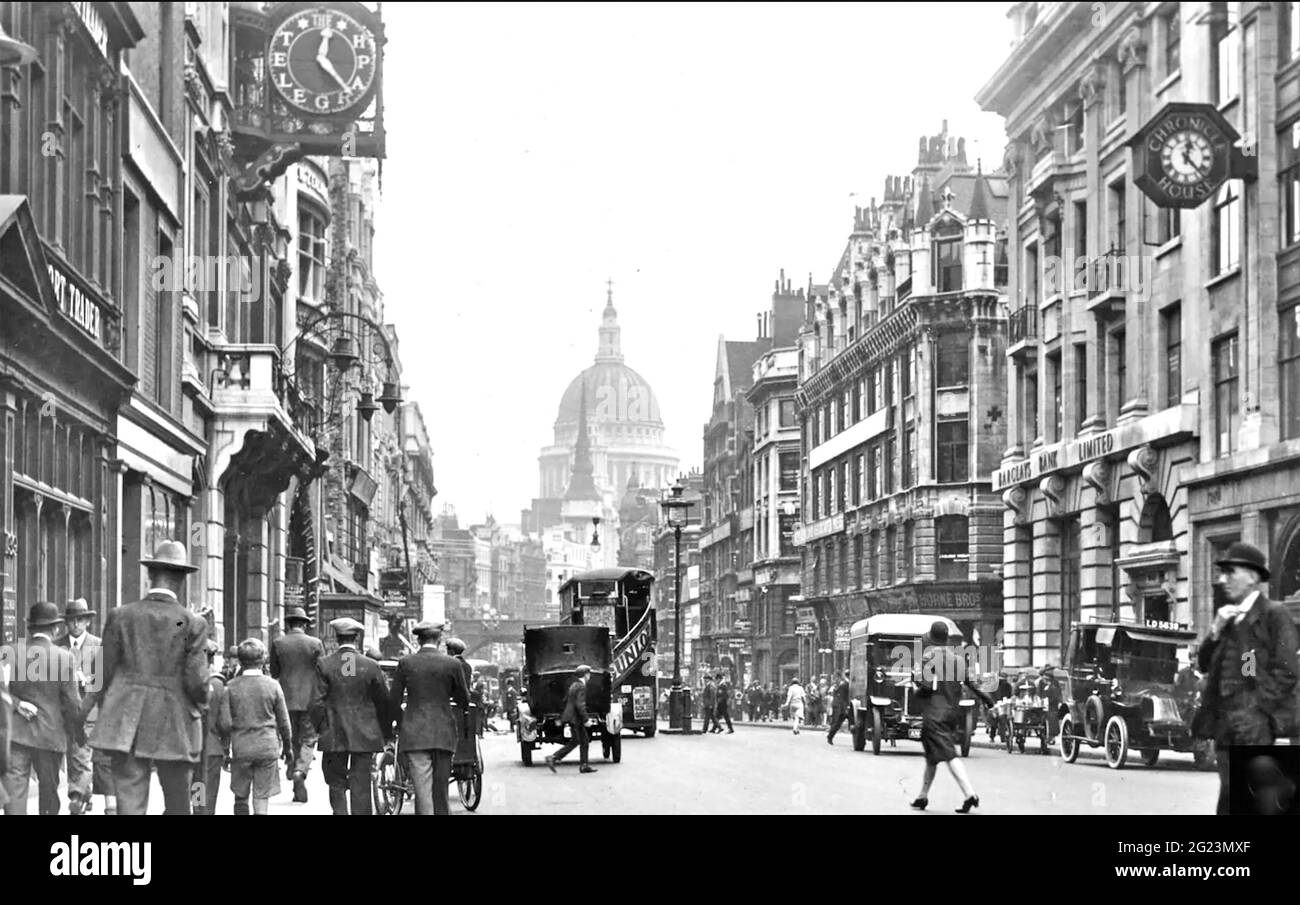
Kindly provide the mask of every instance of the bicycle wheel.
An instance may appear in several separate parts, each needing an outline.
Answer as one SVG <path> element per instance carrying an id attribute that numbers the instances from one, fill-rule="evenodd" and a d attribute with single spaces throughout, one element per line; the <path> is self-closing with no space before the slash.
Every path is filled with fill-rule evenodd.
<path id="1" fill-rule="evenodd" d="M 482 784 L 482 773 L 475 767 L 471 775 L 467 778 L 456 779 L 457 791 L 462 805 L 469 811 L 475 811 L 481 802 Z"/>
<path id="2" fill-rule="evenodd" d="M 373 783 L 376 812 L 381 815 L 400 815 L 406 795 L 407 778 L 395 753 L 387 749 L 381 756 L 379 767 L 375 772 Z"/>

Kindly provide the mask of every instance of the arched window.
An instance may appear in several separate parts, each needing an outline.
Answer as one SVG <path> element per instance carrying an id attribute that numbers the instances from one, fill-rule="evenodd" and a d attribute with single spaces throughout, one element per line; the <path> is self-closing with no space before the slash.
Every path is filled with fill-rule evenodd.
<path id="1" fill-rule="evenodd" d="M 969 576 L 969 532 L 968 517 L 959 515 L 938 517 L 935 524 L 938 557 L 936 571 L 936 580 L 966 580 Z"/>
<path id="2" fill-rule="evenodd" d="M 1166 502 L 1160 494 L 1153 494 L 1147 498 L 1142 511 L 1139 526 L 1140 543 L 1151 543 L 1173 540 L 1173 533 L 1171 516 Z"/>

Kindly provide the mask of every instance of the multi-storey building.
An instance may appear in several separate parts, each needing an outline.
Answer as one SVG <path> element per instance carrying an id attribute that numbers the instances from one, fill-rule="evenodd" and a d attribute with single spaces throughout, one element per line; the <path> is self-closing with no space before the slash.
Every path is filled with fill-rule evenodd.
<path id="1" fill-rule="evenodd" d="M 785 319 L 771 327 L 772 348 L 762 353 L 754 364 L 752 383 L 746 395 L 755 413 L 749 481 L 753 489 L 753 545 L 749 556 L 752 580 L 748 615 L 751 625 L 753 659 L 750 679 L 764 684 L 780 681 L 783 685 L 793 678 L 798 666 L 792 597 L 799 595 L 801 576 L 799 551 L 793 540 L 799 523 L 800 430 L 795 396 L 798 382 L 798 333 L 804 305 L 804 289 L 794 290 L 782 270 L 774 290 L 772 316 Z"/>
<path id="2" fill-rule="evenodd" d="M 1013 334 L 1009 355 L 1008 447 L 995 485 L 1006 503 L 1004 560 L 1008 650 L 1022 663 L 1054 660 L 1071 621 L 1120 617 L 1208 626 L 1215 606 L 1213 561 L 1230 542 L 1243 539 L 1267 551 L 1274 575 L 1270 597 L 1300 599 L 1300 383 L 1296 313 L 1300 295 L 1299 160 L 1293 135 L 1300 112 L 1294 89 L 1300 60 L 1300 15 L 1296 4 L 1231 3 L 1108 4 L 1100 21 L 1088 4 L 1021 4 L 1012 10 L 1016 39 L 1010 55 L 977 97 L 983 106 L 1007 117 Z M 1166 103 L 1174 101 L 1212 105 L 1245 139 L 1243 151 L 1256 165 L 1251 178 L 1230 178 L 1200 208 L 1159 208 L 1135 186 L 1128 143 Z M 1053 256 L 1065 257 L 1067 280 L 1055 279 L 1044 267 Z"/>
<path id="3" fill-rule="evenodd" d="M 1000 227 L 1005 199 L 1004 179 L 969 166 L 962 140 L 948 137 L 946 125 L 940 135 L 921 138 L 918 160 L 910 178 L 888 177 L 882 202 L 857 211 L 853 231 L 828 286 L 810 286 L 800 344 L 798 400 L 802 426 L 802 523 L 795 538 L 803 553 L 802 592 L 796 610 L 800 675 L 828 672 L 846 663 L 845 637 L 853 620 L 881 612 L 921 612 L 954 618 L 968 638 L 993 641 L 1001 623 L 999 505 L 989 486 L 1000 454 L 1006 324 Z"/>
<path id="4" fill-rule="evenodd" d="M 431 503 L 438 492 L 434 483 L 433 452 L 420 405 L 414 401 L 401 404 L 401 439 L 405 465 L 403 480 L 402 515 L 406 523 L 408 554 L 410 558 L 411 594 L 420 595 L 423 586 L 437 582 L 437 562 L 433 543 L 436 520 Z"/>

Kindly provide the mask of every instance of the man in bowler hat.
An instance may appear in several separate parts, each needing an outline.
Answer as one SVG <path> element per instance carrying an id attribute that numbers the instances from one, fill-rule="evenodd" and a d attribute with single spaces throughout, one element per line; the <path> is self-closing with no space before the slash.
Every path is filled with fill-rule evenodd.
<path id="1" fill-rule="evenodd" d="M 329 789 L 330 804 L 334 815 L 349 816 L 349 798 L 352 815 L 372 815 L 371 763 L 374 754 L 382 751 L 386 739 L 391 738 L 391 718 L 388 712 L 388 691 L 379 664 L 358 649 L 364 632 L 363 624 L 345 616 L 329 623 L 339 645 L 337 650 L 319 660 L 318 678 L 321 694 L 315 717 L 315 725 L 319 732 L 319 747 L 322 754 L 322 771 Z"/>
<path id="2" fill-rule="evenodd" d="M 287 632 L 272 642 L 269 659 L 271 677 L 279 681 L 287 703 L 292 728 L 294 761 L 288 771 L 288 778 L 293 781 L 293 801 L 305 803 L 308 799 L 305 781 L 313 760 L 317 738 L 309 713 L 319 694 L 317 665 L 324 654 L 323 643 L 305 632 L 311 621 L 304 609 L 299 606 L 286 607 L 283 617 Z"/>
<path id="3" fill-rule="evenodd" d="M 88 630 L 96 612 L 90 608 L 86 600 L 79 598 L 66 604 L 63 616 L 67 631 L 55 643 L 71 653 L 76 671 L 79 692 L 82 697 L 82 711 L 85 715 L 85 734 L 93 731 L 97 714 L 94 700 L 89 696 L 101 687 L 102 639 Z M 86 735 L 79 731 L 69 735 L 66 766 L 70 814 L 88 813 L 92 808 L 94 794 L 105 795 L 106 813 L 116 811 L 111 775 L 111 765 L 105 757 L 96 758 L 91 747 L 85 743 Z M 81 736 L 82 743 L 78 744 L 74 736 Z"/>
<path id="4" fill-rule="evenodd" d="M 1211 630 L 1197 651 L 1198 668 L 1206 675 L 1201 707 L 1193 721 L 1192 732 L 1199 738 L 1212 738 L 1217 743 L 1220 790 L 1216 814 L 1229 813 L 1229 762 L 1231 746 L 1266 745 L 1291 738 L 1297 734 L 1297 632 L 1286 607 L 1265 597 L 1260 586 L 1271 578 L 1264 554 L 1251 544 L 1233 543 L 1217 563 L 1219 584 L 1228 603 L 1217 611 Z"/>
<path id="5" fill-rule="evenodd" d="M 4 782 L 9 800 L 5 807 L 5 814 L 23 815 L 27 813 L 29 783 L 33 772 L 37 778 L 40 815 L 57 815 L 61 806 L 58 793 L 60 771 L 70 736 L 83 743 L 75 663 L 70 653 L 54 644 L 51 636 L 63 622 L 54 603 L 35 603 L 30 609 L 27 622 L 27 638 L 16 646 L 14 664 L 15 678 L 10 687 L 14 713 L 9 767 Z"/>
<path id="6" fill-rule="evenodd" d="M 586 729 L 588 714 L 586 703 L 586 684 L 591 671 L 590 666 L 580 664 L 575 671 L 575 677 L 568 690 L 565 709 L 562 716 L 562 721 L 571 727 L 571 739 L 554 754 L 546 757 L 546 765 L 555 773 L 555 765 L 578 746 L 580 753 L 580 773 L 593 773 L 597 770 L 590 766 L 588 761 L 589 739 Z"/>
<path id="7" fill-rule="evenodd" d="M 394 673 L 389 698 L 389 711 L 398 725 L 399 753 L 408 756 L 415 795 L 416 813 L 422 815 L 449 815 L 448 789 L 453 757 L 458 741 L 457 727 L 451 707 L 451 701 L 467 713 L 468 693 L 460 663 L 439 651 L 442 625 L 431 622 L 420 622 L 413 631 L 421 646 L 417 651 L 401 658 Z M 402 708 L 404 694 L 406 706 Z"/>
<path id="8" fill-rule="evenodd" d="M 180 604 L 179 597 L 190 574 L 196 571 L 183 544 L 169 540 L 160 544 L 152 557 L 140 561 L 146 567 L 149 590 L 142 600 L 110 610 L 105 621 L 103 643 L 103 689 L 98 720 L 90 742 L 99 751 L 110 752 L 119 815 L 147 814 L 151 774 L 155 769 L 163 792 L 166 814 L 191 814 L 191 779 L 204 747 L 202 716 L 208 700 L 207 620 Z"/>

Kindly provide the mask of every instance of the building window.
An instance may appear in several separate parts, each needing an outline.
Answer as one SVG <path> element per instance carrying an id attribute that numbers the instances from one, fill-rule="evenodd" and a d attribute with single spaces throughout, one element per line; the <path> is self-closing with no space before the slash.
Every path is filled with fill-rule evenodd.
<path id="1" fill-rule="evenodd" d="M 1167 78 L 1180 71 L 1181 20 L 1179 4 L 1175 3 L 1173 9 L 1164 17 L 1165 39 L 1163 51 L 1163 74 Z"/>
<path id="2" fill-rule="evenodd" d="M 904 523 L 903 551 L 900 558 L 902 578 L 910 580 L 913 574 L 912 561 L 914 542 L 914 523 L 910 521 Z"/>
<path id="3" fill-rule="evenodd" d="M 877 407 L 875 403 L 876 397 L 876 373 L 874 368 L 867 371 L 865 378 L 865 386 L 864 388 L 867 399 L 867 414 L 875 413 Z"/>
<path id="4" fill-rule="evenodd" d="M 1075 386 L 1076 390 L 1075 415 L 1075 433 L 1081 431 L 1083 424 L 1087 417 L 1088 406 L 1087 379 L 1087 348 L 1085 344 L 1075 344 L 1074 349 Z"/>
<path id="5" fill-rule="evenodd" d="M 1110 250 L 1123 253 L 1127 247 L 1126 220 L 1126 186 L 1123 180 L 1111 184 L 1108 194 L 1109 217 L 1111 230 L 1109 238 Z"/>
<path id="6" fill-rule="evenodd" d="M 1294 439 L 1300 436 L 1300 318 L 1298 314 L 1300 307 L 1293 306 L 1279 313 L 1279 377 L 1282 420 L 1281 429 L 1283 439 Z"/>
<path id="7" fill-rule="evenodd" d="M 788 492 L 798 490 L 799 457 L 797 453 L 791 452 L 780 452 L 779 457 L 779 466 L 780 470 L 779 481 L 779 491 Z"/>
<path id="8" fill-rule="evenodd" d="M 1126 333 L 1122 329 L 1112 334 L 1115 354 L 1116 395 L 1115 404 L 1115 414 L 1117 418 L 1128 397 L 1126 375 L 1126 361 L 1127 357 L 1126 348 Z"/>
<path id="9" fill-rule="evenodd" d="M 1225 274 L 1240 267 L 1240 231 L 1241 201 L 1240 186 L 1238 180 L 1230 180 L 1224 184 L 1218 193 L 1214 205 L 1212 225 L 1213 255 L 1217 274 Z"/>
<path id="10" fill-rule="evenodd" d="M 1047 358 L 1049 376 L 1052 382 L 1052 389 L 1051 410 L 1049 414 L 1051 421 L 1051 441 L 1055 442 L 1063 439 L 1062 433 L 1064 424 L 1063 409 L 1062 376 L 1062 357 L 1060 351 Z"/>
<path id="11" fill-rule="evenodd" d="M 1071 156 L 1080 152 L 1086 147 L 1086 138 L 1084 114 L 1084 106 L 1082 102 L 1077 102 L 1073 107 L 1067 121 L 1068 130 L 1066 138 L 1067 142 L 1067 151 Z"/>
<path id="12" fill-rule="evenodd" d="M 942 388 L 968 385 L 969 379 L 969 344 L 967 336 L 961 332 L 940 333 L 936 343 L 936 374 L 937 386 Z"/>
<path id="13" fill-rule="evenodd" d="M 869 535 L 869 568 L 867 585 L 873 587 L 877 584 L 879 576 L 879 560 L 878 533 L 876 530 L 872 530 Z"/>
<path id="14" fill-rule="evenodd" d="M 1023 292 L 1021 301 L 1022 305 L 1038 305 L 1040 301 L 1039 294 L 1039 280 L 1038 247 L 1036 243 L 1031 243 L 1024 248 L 1024 259 Z"/>
<path id="15" fill-rule="evenodd" d="M 849 407 L 849 394 L 847 390 L 839 399 L 839 406 L 837 424 L 838 430 L 844 430 L 850 425 L 849 416 L 850 418 Z"/>
<path id="16" fill-rule="evenodd" d="M 1280 44 L 1283 62 L 1293 60 L 1300 56 L 1300 3 L 1294 2 L 1282 3 L 1283 28 L 1284 36 Z"/>
<path id="17" fill-rule="evenodd" d="M 868 474 L 867 495 L 867 500 L 873 500 L 877 498 L 879 487 L 879 446 L 873 443 L 868 450 L 868 466 L 869 470 Z"/>
<path id="18" fill-rule="evenodd" d="M 936 474 L 938 483 L 955 483 L 964 482 L 969 479 L 969 451 L 968 424 L 967 420 L 939 422 L 936 426 Z"/>
<path id="19" fill-rule="evenodd" d="M 1068 633 L 1071 626 L 1081 618 L 1081 596 L 1080 519 L 1076 516 L 1060 522 L 1061 573 L 1061 630 L 1063 634 Z"/>
<path id="20" fill-rule="evenodd" d="M 1215 452 L 1218 457 L 1232 452 L 1239 423 L 1238 390 L 1238 338 L 1235 332 L 1212 343 L 1212 367 L 1215 390 L 1214 411 L 1215 437 Z"/>
<path id="21" fill-rule="evenodd" d="M 887 495 L 894 493 L 894 477 L 895 443 L 892 431 L 887 437 L 885 443 L 883 477 L 883 493 Z"/>
<path id="22" fill-rule="evenodd" d="M 853 538 L 853 572 L 855 580 L 855 585 L 860 588 L 864 585 L 863 548 L 863 536 L 860 533 Z"/>
<path id="23" fill-rule="evenodd" d="M 1176 303 L 1162 311 L 1162 329 L 1164 341 L 1165 361 L 1165 407 L 1171 407 L 1179 404 L 1182 392 L 1181 361 L 1181 344 L 1182 334 L 1180 305 Z"/>
<path id="24" fill-rule="evenodd" d="M 155 296 L 153 349 L 154 361 L 153 391 L 152 400 L 166 410 L 170 410 L 171 405 L 175 335 L 174 331 L 172 293 L 160 287 Z M 160 260 L 173 261 L 174 249 L 172 238 L 160 228 L 157 235 L 157 253 Z"/>
<path id="25" fill-rule="evenodd" d="M 1074 226 L 1073 230 L 1075 262 L 1072 271 L 1074 279 L 1072 289 L 1078 289 L 1087 285 L 1086 273 L 1088 265 L 1088 235 L 1087 204 L 1086 200 L 1073 202 L 1074 216 Z"/>
<path id="26" fill-rule="evenodd" d="M 938 556 L 936 572 L 936 579 L 941 581 L 966 580 L 969 576 L 969 535 L 968 520 L 966 516 L 943 516 L 936 519 L 937 552 Z"/>
<path id="27" fill-rule="evenodd" d="M 847 459 L 840 464 L 840 506 L 841 510 L 847 509 L 847 501 L 850 495 L 849 480 L 849 474 L 850 464 Z"/>
<path id="28" fill-rule="evenodd" d="M 812 515 L 814 520 L 820 519 L 821 515 L 821 476 L 818 474 L 814 476 L 812 483 L 813 494 L 812 503 Z M 706 517 L 706 524 L 709 520 L 707 515 Z"/>
<path id="29" fill-rule="evenodd" d="M 937 293 L 958 292 L 962 287 L 962 243 L 959 237 L 935 242 L 933 250 L 934 258 L 934 280 Z"/>
<path id="30" fill-rule="evenodd" d="M 1279 136 L 1278 166 L 1280 173 L 1281 189 L 1280 193 L 1283 206 L 1283 228 L 1282 243 L 1283 247 L 1300 242 L 1300 122 L 1295 122 Z"/>
<path id="31" fill-rule="evenodd" d="M 885 585 L 892 585 L 896 580 L 895 576 L 894 561 L 897 550 L 897 533 L 896 528 L 891 526 L 885 530 L 885 554 L 882 561 L 882 572 L 881 583 Z"/>
<path id="32" fill-rule="evenodd" d="M 1039 408 L 1038 403 L 1038 380 L 1036 371 L 1025 372 L 1024 383 L 1024 393 L 1022 399 L 1025 414 L 1021 421 L 1027 428 L 1026 436 L 1022 437 L 1022 442 L 1027 441 L 1031 443 L 1040 436 Z"/>
<path id="33" fill-rule="evenodd" d="M 827 490 L 826 494 L 827 506 L 827 515 L 833 515 L 838 511 L 837 506 L 840 500 L 837 490 L 836 483 L 836 469 L 833 465 L 826 470 Z"/>
<path id="34" fill-rule="evenodd" d="M 867 475 L 865 454 L 859 453 L 855 458 L 856 480 L 855 497 L 858 504 L 864 503 L 868 500 L 866 484 Z"/>
<path id="35" fill-rule="evenodd" d="M 883 408 L 885 404 L 885 384 L 886 380 L 884 367 L 873 369 L 874 390 L 873 405 L 873 411 L 877 411 Z"/>
<path id="36" fill-rule="evenodd" d="M 794 400 L 788 399 L 782 399 L 779 403 L 779 410 L 780 428 L 787 428 L 796 426 L 795 405 Z"/>
<path id="37" fill-rule="evenodd" d="M 1213 2 L 1211 6 L 1212 68 L 1214 95 L 1219 106 L 1223 106 L 1238 97 L 1240 90 L 1240 40 L 1241 32 L 1238 26 L 1238 13 L 1239 3 Z"/>

